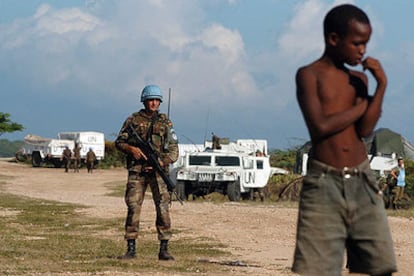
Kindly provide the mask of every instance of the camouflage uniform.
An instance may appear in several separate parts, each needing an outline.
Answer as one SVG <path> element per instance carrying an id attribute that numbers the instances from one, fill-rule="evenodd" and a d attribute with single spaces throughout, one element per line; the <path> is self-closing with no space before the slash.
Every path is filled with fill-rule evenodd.
<path id="1" fill-rule="evenodd" d="M 86 155 L 86 159 L 85 162 L 87 167 L 88 173 L 92 173 L 94 168 L 96 159 L 97 159 L 95 154 L 92 149 L 89 149 L 89 150 Z"/>
<path id="2" fill-rule="evenodd" d="M 62 159 L 64 164 L 65 170 L 65 172 L 68 172 L 71 162 L 71 158 L 72 154 L 71 150 L 67 147 L 66 147 L 63 152 L 62 155 Z"/>
<path id="3" fill-rule="evenodd" d="M 171 223 L 169 211 L 170 195 L 166 185 L 162 179 L 155 171 L 145 172 L 145 167 L 149 166 L 144 159 L 136 160 L 130 155 L 127 155 L 128 182 L 126 187 L 125 200 L 128 210 L 125 225 L 125 240 L 137 239 L 138 235 L 141 208 L 148 184 L 151 189 L 154 203 L 156 208 L 156 227 L 159 241 L 168 241 L 171 237 Z M 128 128 L 131 124 L 144 141 L 150 141 L 154 147 L 158 154 L 159 158 L 162 162 L 167 173 L 169 165 L 178 159 L 178 142 L 172 128 L 172 122 L 168 119 L 166 115 L 157 112 L 152 118 L 147 115 L 143 109 L 129 116 L 124 123 L 115 142 L 116 147 L 121 151 L 127 153 L 124 148 L 128 145 L 136 146 L 136 142 L 133 136 L 128 133 Z"/>
<path id="4" fill-rule="evenodd" d="M 73 150 L 74 156 L 74 172 L 79 172 L 79 168 L 81 163 L 81 156 L 80 152 L 81 148 L 77 145 L 76 144 Z"/>

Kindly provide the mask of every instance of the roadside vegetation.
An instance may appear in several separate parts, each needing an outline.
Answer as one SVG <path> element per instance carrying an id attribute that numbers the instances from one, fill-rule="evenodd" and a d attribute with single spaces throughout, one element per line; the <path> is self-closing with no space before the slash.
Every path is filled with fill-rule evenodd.
<path id="1" fill-rule="evenodd" d="M 23 143 L 23 141 L 10 141 L 6 139 L 0 139 L 0 157 L 11 157 L 15 156 L 15 153 L 22 147 Z"/>

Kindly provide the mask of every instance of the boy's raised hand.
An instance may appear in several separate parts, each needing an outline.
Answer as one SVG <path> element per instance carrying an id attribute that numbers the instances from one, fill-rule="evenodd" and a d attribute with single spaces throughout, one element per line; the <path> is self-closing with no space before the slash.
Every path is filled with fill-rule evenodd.
<path id="1" fill-rule="evenodd" d="M 378 85 L 381 85 L 386 86 L 387 84 L 387 78 L 384 70 L 383 69 L 379 60 L 375 59 L 371 57 L 367 57 L 366 59 L 362 61 L 362 65 L 364 70 L 368 69 L 369 70 L 376 80 Z"/>

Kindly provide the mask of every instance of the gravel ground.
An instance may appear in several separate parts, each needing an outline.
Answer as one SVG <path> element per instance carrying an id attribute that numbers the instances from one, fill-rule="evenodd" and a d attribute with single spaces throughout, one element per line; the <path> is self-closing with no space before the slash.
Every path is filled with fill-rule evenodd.
<path id="1" fill-rule="evenodd" d="M 190 237 L 208 237 L 215 241 L 226 245 L 228 250 L 233 254 L 231 262 L 235 263 L 233 275 L 294 275 L 290 270 L 295 242 L 297 208 L 285 208 L 279 204 L 265 204 L 249 202 L 230 202 L 214 203 L 189 201 L 182 206 L 177 202 L 173 202 L 171 213 L 173 228 L 180 230 L 170 243 L 173 248 L 174 239 Z M 10 193 L 32 197 L 86 205 L 91 207 L 83 211 L 86 215 L 105 218 L 115 218 L 124 217 L 126 209 L 122 198 L 106 196 L 108 184 L 118 182 L 126 181 L 126 170 L 122 169 L 102 170 L 95 170 L 93 174 L 88 174 L 85 169 L 76 174 L 72 172 L 64 173 L 64 169 L 44 168 L 33 168 L 20 164 L 0 160 L 0 174 L 14 177 L 7 180 L 2 189 Z M 391 217 L 389 219 L 397 257 L 399 272 L 394 275 L 414 275 L 414 221 L 410 219 Z M 152 200 L 148 199 L 144 203 L 141 228 L 154 228 L 154 210 Z M 344 269 L 343 275 L 349 275 Z M 119 233 L 121 240 L 124 233 Z M 161 275 L 156 272 L 152 275 Z"/>

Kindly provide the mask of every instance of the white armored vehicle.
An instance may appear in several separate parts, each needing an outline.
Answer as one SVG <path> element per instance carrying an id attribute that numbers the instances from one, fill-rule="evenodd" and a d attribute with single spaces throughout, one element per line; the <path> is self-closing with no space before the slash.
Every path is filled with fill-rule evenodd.
<path id="1" fill-rule="evenodd" d="M 189 195 L 198 196 L 202 196 L 214 192 L 218 192 L 228 196 L 229 200 L 233 201 L 237 201 L 243 198 L 249 198 L 252 192 L 256 189 L 263 188 L 266 186 L 270 176 L 275 172 L 286 175 L 287 171 L 277 168 L 270 167 L 269 158 L 267 155 L 267 144 L 265 140 L 249 140 L 246 139 L 226 144 L 221 144 L 220 149 L 212 149 L 213 145 L 206 141 L 205 150 L 201 152 L 187 152 L 184 157 L 181 166 L 178 170 L 176 176 L 176 193 L 183 199 L 188 199 Z"/>
<path id="2" fill-rule="evenodd" d="M 56 167 L 60 167 L 61 163 L 60 159 L 65 148 L 74 149 L 74 141 L 70 140 L 53 139 L 41 137 L 41 136 L 29 134 L 24 137 L 24 143 L 22 147 L 16 155 L 19 160 L 22 159 L 31 158 L 33 168 L 34 167 L 40 167 L 43 162 L 48 162 L 52 163 Z"/>
<path id="3" fill-rule="evenodd" d="M 87 151 L 91 148 L 95 153 L 98 161 L 104 158 L 105 145 L 104 134 L 99 132 L 62 132 L 58 134 L 57 139 L 46 138 L 30 134 L 25 137 L 23 146 L 16 155 L 20 158 L 31 158 L 33 167 L 38 167 L 42 165 L 42 163 L 50 163 L 57 167 L 61 167 L 62 163 L 61 159 L 63 151 L 67 146 L 72 151 L 76 142 L 81 148 L 81 159 L 85 160 Z"/>
<path id="4" fill-rule="evenodd" d="M 86 157 L 87 153 L 91 148 L 93 150 L 96 156 L 97 160 L 101 160 L 104 158 L 105 150 L 105 143 L 104 134 L 99 132 L 87 131 L 80 132 L 58 132 L 58 139 L 67 140 L 71 140 L 78 144 L 81 148 L 80 154 L 83 161 Z M 70 148 L 71 150 L 74 148 Z"/>

